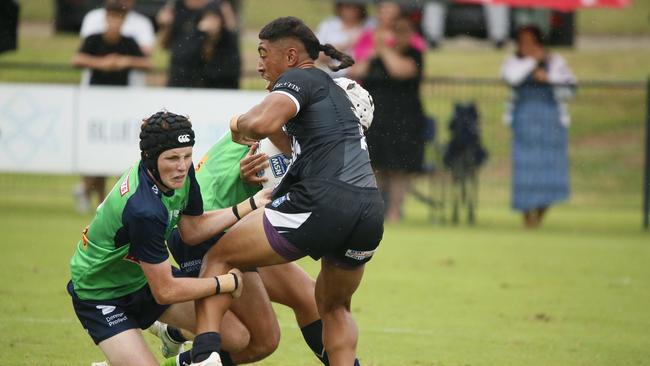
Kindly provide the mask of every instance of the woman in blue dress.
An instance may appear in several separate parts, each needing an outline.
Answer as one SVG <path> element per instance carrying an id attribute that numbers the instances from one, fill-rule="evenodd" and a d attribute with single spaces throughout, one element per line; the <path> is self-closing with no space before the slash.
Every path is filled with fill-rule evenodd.
<path id="1" fill-rule="evenodd" d="M 575 78 L 565 61 L 560 55 L 549 53 L 543 47 L 541 34 L 538 28 L 529 26 L 520 29 L 517 34 L 517 53 L 509 57 L 502 66 L 502 77 L 513 89 L 506 122 L 512 127 L 512 168 L 513 172 L 512 185 L 512 208 L 523 213 L 524 224 L 528 228 L 534 228 L 540 225 L 545 213 L 552 204 L 569 198 L 568 138 L 567 129 L 570 121 L 564 101 L 573 96 Z"/>

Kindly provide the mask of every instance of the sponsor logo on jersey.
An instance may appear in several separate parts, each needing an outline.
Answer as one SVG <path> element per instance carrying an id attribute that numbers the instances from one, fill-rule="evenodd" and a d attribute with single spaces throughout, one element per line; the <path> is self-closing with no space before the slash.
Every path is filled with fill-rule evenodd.
<path id="1" fill-rule="evenodd" d="M 273 202 L 272 200 L 271 206 L 276 208 L 278 207 L 284 202 L 288 200 L 289 200 L 289 194 L 286 194 L 278 198 L 276 198 Z"/>
<path id="2" fill-rule="evenodd" d="M 129 182 L 130 172 L 125 178 L 123 182 L 121 183 L 120 188 L 120 195 L 123 196 L 127 193 L 128 193 L 130 189 Z"/>
<path id="3" fill-rule="evenodd" d="M 170 210 L 169 213 L 169 225 L 171 225 L 177 221 L 180 213 L 180 210 Z"/>
<path id="4" fill-rule="evenodd" d="M 152 185 L 152 187 L 151 188 L 154 193 L 154 194 L 158 195 L 159 193 L 159 187 L 158 189 L 157 185 Z"/>
<path id="5" fill-rule="evenodd" d="M 285 82 L 279 83 L 275 85 L 274 90 L 285 88 L 290 89 L 296 92 L 300 92 L 301 88 L 297 85 L 291 82 L 287 81 Z"/>
<path id="6" fill-rule="evenodd" d="M 190 142 L 190 135 L 188 134 L 182 134 L 184 135 L 179 135 L 177 139 L 179 143 L 185 143 Z"/>
<path id="7" fill-rule="evenodd" d="M 82 248 L 85 249 L 87 248 L 88 244 L 87 231 L 88 233 L 89 227 L 90 226 L 86 226 L 82 233 Z"/>
<path id="8" fill-rule="evenodd" d="M 200 170 L 204 165 L 208 159 L 208 155 L 207 154 L 203 156 L 196 167 L 195 171 L 197 172 L 201 171 Z"/>
<path id="9" fill-rule="evenodd" d="M 269 158 L 269 163 L 272 170 L 274 176 L 277 178 L 284 176 L 290 163 L 290 159 L 283 154 L 278 154 Z"/>
<path id="10" fill-rule="evenodd" d="M 375 251 L 376 250 L 366 251 L 360 251 L 349 249 L 345 252 L 345 256 L 359 261 L 372 257 Z"/>
<path id="11" fill-rule="evenodd" d="M 96 308 L 102 312 L 102 315 L 106 315 L 112 313 L 116 308 L 115 306 L 103 305 L 97 305 Z"/>

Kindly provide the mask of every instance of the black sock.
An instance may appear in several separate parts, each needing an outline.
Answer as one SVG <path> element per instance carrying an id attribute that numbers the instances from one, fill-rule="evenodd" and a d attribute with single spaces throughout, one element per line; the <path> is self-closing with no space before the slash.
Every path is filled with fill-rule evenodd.
<path id="1" fill-rule="evenodd" d="M 167 325 L 167 333 L 170 339 L 178 343 L 183 343 L 189 340 L 182 335 L 181 330 L 177 328 L 170 325 Z"/>
<path id="2" fill-rule="evenodd" d="M 329 366 L 329 361 L 322 342 L 322 321 L 323 320 L 319 319 L 301 328 L 301 330 L 303 337 L 310 348 L 324 365 Z M 358 359 L 355 359 L 354 366 L 360 366 L 360 363 Z"/>
<path id="3" fill-rule="evenodd" d="M 329 361 L 322 342 L 322 321 L 323 320 L 319 319 L 301 328 L 302 335 L 307 344 L 314 353 L 318 358 L 324 365 L 329 366 Z"/>
<path id="4" fill-rule="evenodd" d="M 222 364 L 224 365 L 222 366 L 237 366 L 233 361 L 230 355 L 227 351 L 222 350 L 222 351 L 219 352 Z"/>
<path id="5" fill-rule="evenodd" d="M 197 363 L 202 361 L 208 358 L 212 352 L 219 352 L 221 348 L 221 341 L 220 334 L 216 332 L 207 332 L 198 335 L 195 337 L 191 351 L 191 357 L 193 363 Z"/>
<path id="6" fill-rule="evenodd" d="M 177 358 L 177 364 L 182 366 L 189 365 L 192 363 L 191 356 L 191 350 L 189 350 L 179 354 Z"/>

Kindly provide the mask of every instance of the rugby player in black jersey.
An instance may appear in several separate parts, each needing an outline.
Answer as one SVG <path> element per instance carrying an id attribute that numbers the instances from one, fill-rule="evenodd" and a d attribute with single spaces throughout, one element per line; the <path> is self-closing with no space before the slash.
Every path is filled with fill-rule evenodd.
<path id="1" fill-rule="evenodd" d="M 350 312 L 351 299 L 362 279 L 365 263 L 371 259 L 383 235 L 383 201 L 376 185 L 361 125 L 345 92 L 323 71 L 315 67 L 314 63 L 320 51 L 341 62 L 334 70 L 352 65 L 353 60 L 330 45 L 321 45 L 313 33 L 301 20 L 294 17 L 283 17 L 270 22 L 260 32 L 258 72 L 269 82 L 270 92 L 261 103 L 231 120 L 230 126 L 234 141 L 247 144 L 284 130 L 292 140 L 293 162 L 276 190 L 271 203 L 252 212 L 232 227 L 206 255 L 201 273 L 204 278 L 222 274 L 235 267 L 243 270 L 293 261 L 308 255 L 317 260 L 321 259 L 321 269 L 316 282 L 316 300 L 323 323 L 323 340 L 331 365 L 354 365 L 358 331 Z M 221 366 L 219 354 L 222 319 L 232 300 L 230 296 L 212 296 L 196 301 L 198 334 L 194 341 L 192 352 L 193 366 Z"/>

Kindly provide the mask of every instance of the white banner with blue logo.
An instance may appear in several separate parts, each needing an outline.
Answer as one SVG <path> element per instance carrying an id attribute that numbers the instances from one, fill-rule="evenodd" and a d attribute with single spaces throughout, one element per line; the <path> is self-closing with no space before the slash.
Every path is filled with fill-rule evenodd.
<path id="1" fill-rule="evenodd" d="M 220 137 L 227 131 L 229 119 L 235 114 L 243 113 L 263 99 L 265 92 L 225 90 L 159 88 L 85 87 L 62 85 L 26 84 L 10 84 L 0 83 L 0 171 L 10 172 L 61 173 L 76 173 L 106 175 L 119 175 L 139 158 L 139 130 L 142 119 L 162 109 L 179 114 L 188 115 L 193 124 L 196 135 L 195 162 Z"/>

